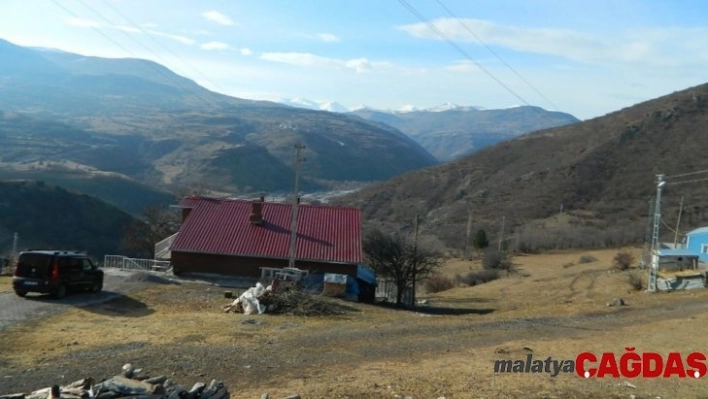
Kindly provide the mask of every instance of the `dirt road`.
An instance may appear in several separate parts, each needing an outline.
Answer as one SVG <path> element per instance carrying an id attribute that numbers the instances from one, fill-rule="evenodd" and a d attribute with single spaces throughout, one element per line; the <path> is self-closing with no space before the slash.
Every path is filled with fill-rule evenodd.
<path id="1" fill-rule="evenodd" d="M 104 290 L 98 294 L 84 293 L 72 293 L 60 300 L 52 298 L 48 295 L 43 295 L 31 293 L 25 298 L 18 297 L 12 292 L 0 293 L 0 331 L 9 326 L 50 315 L 57 314 L 74 307 L 85 307 L 117 299 L 145 285 L 138 282 L 125 281 L 131 273 L 113 269 L 105 269 Z"/>

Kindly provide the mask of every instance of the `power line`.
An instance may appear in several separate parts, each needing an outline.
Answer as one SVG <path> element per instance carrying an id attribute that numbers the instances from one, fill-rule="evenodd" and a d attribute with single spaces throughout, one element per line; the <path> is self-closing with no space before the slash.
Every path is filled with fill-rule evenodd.
<path id="1" fill-rule="evenodd" d="M 505 84 L 492 73 L 485 68 L 460 47 L 450 39 L 433 24 L 429 21 L 405 0 L 398 0 L 402 5 L 424 23 L 447 43 L 466 58 L 472 62 L 481 70 L 520 101 L 524 104 L 530 107 L 538 113 L 538 114 L 552 123 L 556 122 L 534 107 L 512 89 Z"/>
<path id="2" fill-rule="evenodd" d="M 501 62 L 509 69 L 520 79 L 525 83 L 541 97 L 545 100 L 551 105 L 559 112 L 560 108 L 554 104 L 554 103 L 538 90 L 529 82 L 522 76 L 510 65 L 504 60 L 490 47 L 477 35 L 470 29 L 468 25 L 462 22 L 447 6 L 443 4 L 441 0 L 436 0 L 437 3 L 452 17 L 461 25 L 478 41 L 488 50 Z"/>
<path id="3" fill-rule="evenodd" d="M 665 177 L 668 179 L 671 178 L 675 178 L 689 176 L 704 173 L 708 173 L 708 170 L 701 170 L 703 171 L 699 171 L 681 174 L 669 176 Z"/>
<path id="4" fill-rule="evenodd" d="M 166 62 L 160 55 L 156 53 L 151 49 L 123 30 L 119 28 L 118 29 L 121 33 L 140 46 L 158 58 L 163 62 Z M 86 8 L 106 22 L 110 25 L 115 26 L 114 22 L 109 19 L 84 2 L 83 0 L 75 0 Z"/>
<path id="5" fill-rule="evenodd" d="M 141 59 L 131 51 L 100 30 L 94 26 L 91 26 L 91 30 L 92 29 L 111 42 L 136 59 Z M 51 0 L 56 6 L 60 8 L 67 13 L 75 18 L 80 18 L 78 15 L 66 7 L 57 2 L 57 0 Z M 192 94 L 199 99 L 209 106 L 212 106 L 216 104 L 215 102 L 211 102 L 205 99 L 198 94 L 192 90 Z M 170 78 L 170 76 L 165 74 L 165 72 L 153 64 L 149 62 L 147 64 L 157 72 L 162 75 L 166 77 Z M 93 11 L 94 10 L 87 6 L 82 2 L 85 6 Z M 177 84 L 181 84 L 182 83 L 176 80 Z M 99 14 L 98 15 L 102 18 L 106 19 Z"/>
<path id="6" fill-rule="evenodd" d="M 666 222 L 665 223 L 662 217 L 661 221 L 664 226 L 673 233 L 678 234 L 677 230 L 675 230 L 669 226 Z"/>
<path id="7" fill-rule="evenodd" d="M 708 178 L 705 178 L 701 179 L 697 179 L 684 181 L 676 182 L 668 182 L 667 185 L 675 185 L 689 183 L 693 183 L 697 182 L 708 181 Z"/>
<path id="8" fill-rule="evenodd" d="M 164 45 L 159 41 L 154 38 L 149 32 L 143 29 L 143 27 L 133 21 L 108 2 L 105 0 L 100 0 L 104 4 L 148 37 L 159 46 L 183 63 L 191 68 L 196 72 L 203 78 L 208 82 L 221 91 L 224 92 L 226 91 L 219 85 L 213 81 L 199 70 L 170 49 L 170 48 Z"/>

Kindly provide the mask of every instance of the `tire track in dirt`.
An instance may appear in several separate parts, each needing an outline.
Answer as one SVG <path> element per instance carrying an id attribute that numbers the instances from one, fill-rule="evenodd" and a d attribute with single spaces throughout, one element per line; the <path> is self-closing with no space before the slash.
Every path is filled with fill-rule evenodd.
<path id="1" fill-rule="evenodd" d="M 583 289 L 587 296 L 590 297 L 590 292 L 594 289 L 596 282 L 598 276 L 602 274 L 607 272 L 607 270 L 590 270 L 588 271 L 584 271 L 577 275 L 573 279 L 569 285 L 570 293 L 566 295 L 563 299 L 564 301 L 568 301 L 580 294 L 580 289 L 576 288 L 576 286 L 581 279 L 588 277 L 590 278 L 590 280 L 585 288 Z"/>

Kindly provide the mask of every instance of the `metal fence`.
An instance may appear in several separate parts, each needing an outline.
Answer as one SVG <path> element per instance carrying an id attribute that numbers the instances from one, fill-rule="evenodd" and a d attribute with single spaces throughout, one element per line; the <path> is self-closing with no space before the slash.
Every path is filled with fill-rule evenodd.
<path id="1" fill-rule="evenodd" d="M 103 266 L 105 268 L 116 268 L 126 270 L 137 270 L 146 271 L 169 272 L 172 270 L 170 261 L 163 261 L 151 259 L 145 259 L 131 258 L 119 255 L 105 255 Z"/>
<path id="2" fill-rule="evenodd" d="M 388 302 L 392 302 L 395 303 L 397 298 L 398 289 L 396 285 L 393 280 L 389 279 L 383 279 L 379 278 L 377 281 L 376 293 L 375 294 L 377 299 L 384 299 Z M 402 297 L 402 303 L 408 306 L 413 306 L 413 288 L 409 286 L 405 288 Z"/>
<path id="3" fill-rule="evenodd" d="M 179 233 L 176 233 L 155 244 L 154 251 L 154 255 L 155 259 L 165 260 L 166 259 L 170 259 L 171 256 L 170 247 L 175 239 Z"/>
<path id="4" fill-rule="evenodd" d="M 15 264 L 14 263 L 14 259 L 10 258 L 0 257 L 0 275 L 8 275 L 13 273 L 14 268 Z"/>

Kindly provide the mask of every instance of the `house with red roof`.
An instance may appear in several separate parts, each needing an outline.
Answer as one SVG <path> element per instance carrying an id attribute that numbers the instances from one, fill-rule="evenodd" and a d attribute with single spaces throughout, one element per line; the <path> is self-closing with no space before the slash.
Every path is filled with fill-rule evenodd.
<path id="1" fill-rule="evenodd" d="M 261 276 L 261 268 L 284 268 L 289 266 L 293 204 L 264 201 L 264 196 L 257 200 L 220 199 L 203 197 L 187 197 L 181 202 L 182 214 L 182 225 L 170 247 L 172 267 L 175 274 L 190 273 L 204 273 L 257 278 Z M 363 266 L 361 222 L 361 210 L 354 208 L 299 204 L 298 209 L 295 260 L 295 267 L 314 274 L 337 273 L 361 279 Z"/>

